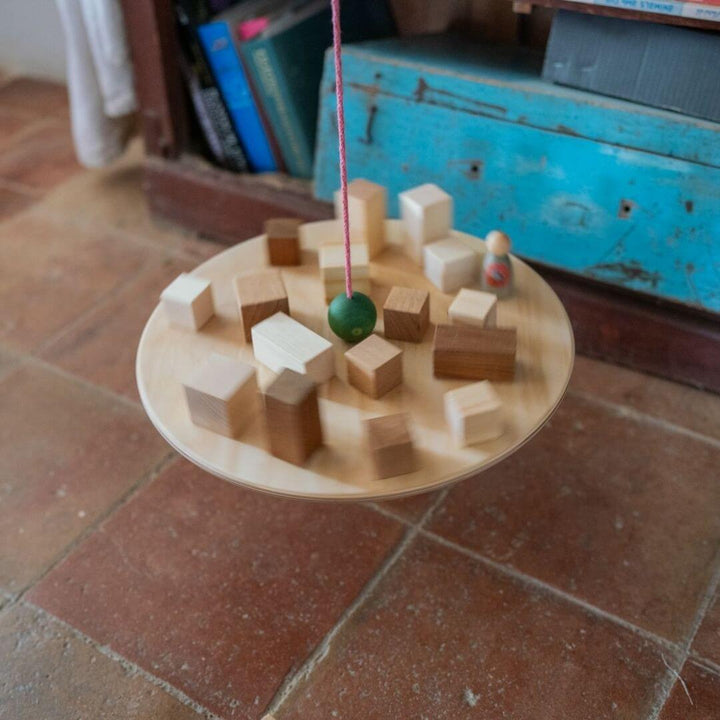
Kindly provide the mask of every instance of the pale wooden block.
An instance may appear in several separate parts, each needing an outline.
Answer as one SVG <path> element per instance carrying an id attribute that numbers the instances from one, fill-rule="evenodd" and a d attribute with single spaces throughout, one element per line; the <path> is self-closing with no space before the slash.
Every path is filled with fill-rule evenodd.
<path id="1" fill-rule="evenodd" d="M 367 395 L 376 399 L 381 397 L 394 388 L 402 383 L 402 350 L 377 335 L 373 334 L 346 351 L 347 373 L 348 383 Z"/>
<path id="2" fill-rule="evenodd" d="M 346 289 L 344 280 L 340 281 L 337 281 L 325 283 L 324 287 L 326 300 L 328 303 L 339 294 L 344 293 Z M 352 286 L 353 288 L 353 292 L 360 292 L 370 297 L 371 287 L 370 280 L 366 278 L 365 279 L 353 280 Z"/>
<path id="3" fill-rule="evenodd" d="M 363 179 L 356 179 L 348 184 L 348 209 L 351 239 L 360 241 L 367 244 L 370 258 L 374 258 L 382 252 L 385 247 L 385 220 L 387 213 L 387 192 L 383 186 Z M 335 206 L 335 214 L 337 218 L 342 219 L 342 205 L 341 194 L 339 190 L 334 194 Z"/>
<path id="4" fill-rule="evenodd" d="M 476 252 L 462 241 L 451 238 L 446 238 L 424 246 L 424 271 L 426 276 L 437 288 L 446 293 L 455 292 L 462 287 L 473 283 L 477 277 L 478 269 L 478 260 Z"/>
<path id="5" fill-rule="evenodd" d="M 248 364 L 219 354 L 213 353 L 184 384 L 185 393 L 192 423 L 229 437 L 237 437 L 258 411 L 258 398 L 255 368 Z"/>
<path id="6" fill-rule="evenodd" d="M 161 302 L 168 320 L 172 325 L 194 330 L 200 329 L 214 314 L 214 306 L 210 281 L 184 273 L 183 273 L 161 292 Z"/>
<path id="7" fill-rule="evenodd" d="M 494 294 L 462 287 L 448 309 L 448 315 L 452 324 L 476 326 L 481 327 L 495 327 L 497 323 L 497 299 Z"/>
<path id="8" fill-rule="evenodd" d="M 425 184 L 406 191 L 399 194 L 400 215 L 404 225 L 407 237 L 407 252 L 418 264 L 422 264 L 423 254 L 423 245 L 448 236 L 452 228 L 453 218 L 453 198 L 435 184 Z"/>
<path id="9" fill-rule="evenodd" d="M 450 430 L 456 444 L 460 447 L 497 438 L 503 434 L 502 403 L 491 383 L 487 380 L 461 387 L 455 390 L 449 391 L 444 395 L 444 403 L 446 419 Z"/>
<path id="10" fill-rule="evenodd" d="M 252 327 L 252 341 L 255 358 L 274 372 L 278 373 L 285 368 L 307 375 L 317 383 L 321 383 L 330 379 L 335 373 L 333 344 L 281 311 Z"/>
<path id="11" fill-rule="evenodd" d="M 319 264 L 323 281 L 326 300 L 328 302 L 345 290 L 344 246 L 340 244 L 322 245 L 319 251 Z M 351 243 L 351 273 L 353 285 L 353 290 L 366 294 L 370 293 L 370 278 L 368 247 L 360 243 Z"/>

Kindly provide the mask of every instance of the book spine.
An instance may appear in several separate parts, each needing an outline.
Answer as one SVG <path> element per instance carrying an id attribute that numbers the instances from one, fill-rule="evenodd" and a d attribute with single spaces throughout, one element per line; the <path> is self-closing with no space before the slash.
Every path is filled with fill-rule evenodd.
<path id="1" fill-rule="evenodd" d="M 291 175 L 303 178 L 311 178 L 313 166 L 312 150 L 304 133 L 294 106 L 294 100 L 270 42 L 261 40 L 245 43 L 242 47 L 243 55 L 251 72 L 266 114 L 271 123 L 286 166 Z"/>
<path id="2" fill-rule="evenodd" d="M 714 2 L 702 3 L 679 2 L 672 0 L 568 0 L 572 2 L 583 3 L 648 13 L 683 17 L 685 18 L 700 19 L 713 22 L 720 22 L 720 8 Z"/>
<path id="3" fill-rule="evenodd" d="M 234 128 L 241 140 L 251 168 L 258 172 L 276 171 L 277 165 L 244 71 L 233 42 L 230 29 L 226 22 L 212 22 L 198 26 L 198 36 L 216 81 L 230 114 Z"/>

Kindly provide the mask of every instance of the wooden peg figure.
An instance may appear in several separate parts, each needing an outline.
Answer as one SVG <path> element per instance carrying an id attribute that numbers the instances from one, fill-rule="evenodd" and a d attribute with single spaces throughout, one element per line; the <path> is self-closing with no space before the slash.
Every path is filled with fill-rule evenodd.
<path id="1" fill-rule="evenodd" d="M 505 297 L 512 293 L 513 285 L 513 270 L 509 254 L 511 242 L 508 236 L 501 231 L 493 230 L 486 237 L 486 252 L 483 260 L 481 281 L 483 290 L 494 293 L 498 297 Z"/>

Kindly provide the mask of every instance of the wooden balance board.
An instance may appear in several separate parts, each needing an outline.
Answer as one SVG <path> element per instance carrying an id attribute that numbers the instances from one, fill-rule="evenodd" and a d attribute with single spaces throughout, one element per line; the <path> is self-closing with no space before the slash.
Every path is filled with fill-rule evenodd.
<path id="1" fill-rule="evenodd" d="M 554 292 L 529 266 L 514 257 L 515 291 L 512 297 L 498 301 L 498 326 L 515 326 L 518 332 L 516 378 L 511 382 L 493 383 L 504 404 L 505 432 L 499 439 L 463 448 L 455 447 L 445 424 L 443 394 L 468 382 L 434 378 L 432 368 L 432 324 L 421 344 L 391 341 L 403 349 L 404 384 L 375 401 L 346 384 L 345 351 L 351 347 L 330 332 L 316 250 L 323 244 L 343 241 L 338 221 L 309 222 L 300 229 L 303 265 L 281 269 L 293 317 L 335 344 L 337 375 L 318 389 L 325 444 L 300 468 L 269 455 L 261 413 L 236 441 L 194 425 L 190 419 L 182 383 L 213 351 L 257 365 L 259 387 L 265 387 L 275 376 L 254 360 L 252 346 L 244 341 L 231 279 L 239 272 L 268 265 L 264 235 L 233 246 L 197 267 L 192 274 L 211 281 L 217 315 L 197 333 L 170 327 L 160 306 L 150 316 L 139 343 L 136 368 L 140 396 L 147 414 L 162 436 L 182 455 L 211 474 L 254 489 L 286 496 L 323 500 L 365 500 L 394 498 L 430 491 L 479 473 L 515 452 L 545 424 L 562 399 L 571 375 L 574 357 L 574 339 L 567 314 Z M 418 266 L 402 252 L 404 234 L 400 221 L 386 221 L 387 249 L 371 263 L 372 297 L 378 309 L 377 333 L 383 334 L 382 307 L 392 285 L 430 290 L 431 323 L 447 322 L 447 310 L 454 297 L 433 289 Z M 402 411 L 409 413 L 411 430 L 419 456 L 419 469 L 413 473 L 383 480 L 376 479 L 366 443 L 363 419 Z M 482 240 L 456 231 L 453 235 L 482 251 Z"/>

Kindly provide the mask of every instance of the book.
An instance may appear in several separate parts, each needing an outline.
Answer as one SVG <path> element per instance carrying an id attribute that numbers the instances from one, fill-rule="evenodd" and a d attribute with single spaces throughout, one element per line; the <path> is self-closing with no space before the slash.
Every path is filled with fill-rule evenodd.
<path id="1" fill-rule="evenodd" d="M 660 14 L 716 22 L 720 22 L 720 0 L 696 0 L 696 2 L 685 2 L 674 0 L 568 0 L 572 2 L 603 6 L 655 14 Z"/>
<path id="2" fill-rule="evenodd" d="M 325 51 L 332 43 L 331 9 L 328 0 L 311 0 L 310 2 L 294 3 L 286 10 L 271 17 L 265 29 L 250 40 L 237 43 L 257 92 L 259 100 L 271 124 L 285 164 L 291 175 L 306 178 L 312 177 L 319 94 Z M 396 27 L 393 15 L 387 3 L 383 0 L 368 3 L 363 0 L 344 0 L 341 7 L 344 42 L 386 37 L 395 34 Z"/>
<path id="3" fill-rule="evenodd" d="M 181 52 L 180 64 L 197 118 L 212 156 L 220 166 L 238 172 L 247 172 L 248 163 L 232 124 L 231 120 L 196 36 L 194 28 L 185 8 L 179 2 L 175 7 Z"/>
<path id="4" fill-rule="evenodd" d="M 219 17 L 214 20 L 197 26 L 197 34 L 214 77 L 230 115 L 235 130 L 241 142 L 250 167 L 254 172 L 270 172 L 278 169 L 278 164 L 272 150 L 270 140 L 255 102 L 247 76 L 236 49 L 233 36 L 234 30 L 228 21 Z"/>

